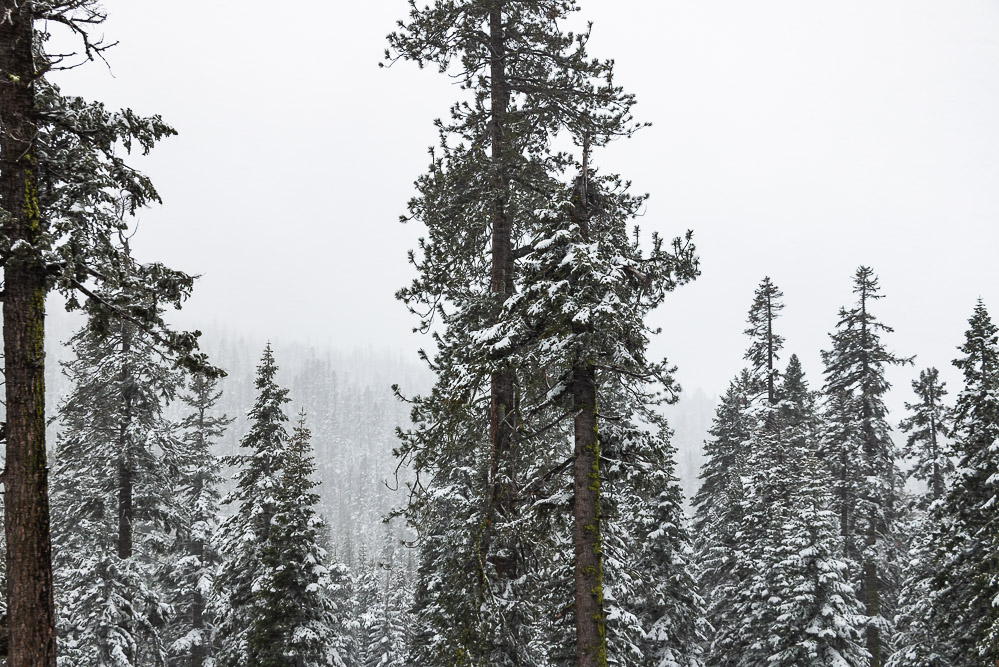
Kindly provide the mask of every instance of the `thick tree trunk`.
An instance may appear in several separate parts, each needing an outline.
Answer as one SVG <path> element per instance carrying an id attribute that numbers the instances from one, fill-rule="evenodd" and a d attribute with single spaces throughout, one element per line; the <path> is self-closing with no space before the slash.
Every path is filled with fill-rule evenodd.
<path id="1" fill-rule="evenodd" d="M 491 87 L 491 157 L 493 169 L 492 180 L 493 189 L 491 255 L 491 291 L 496 301 L 497 311 L 513 292 L 513 271 L 512 226 L 508 208 L 509 186 L 505 165 L 506 156 L 505 135 L 506 113 L 509 95 L 506 83 L 505 58 L 505 40 L 503 26 L 503 0 L 496 0 L 490 9 Z M 513 477 L 513 435 L 516 427 L 515 384 L 513 372 L 509 370 L 498 370 L 491 375 L 490 429 L 492 486 L 487 531 L 483 543 L 499 579 L 511 580 L 517 577 L 518 559 L 513 545 L 504 545 L 500 549 L 493 545 L 493 525 L 501 516 L 509 516 L 515 503 L 516 493 Z"/>
<path id="2" fill-rule="evenodd" d="M 0 203 L 7 214 L 2 230 L 13 246 L 4 268 L 3 315 L 7 421 L 6 468 L 4 476 L 7 583 L 8 589 L 9 667 L 55 667 L 55 644 L 44 404 L 44 307 L 46 292 L 46 277 L 42 254 L 42 220 L 37 197 L 37 162 L 35 149 L 34 66 L 32 52 L 33 23 L 30 3 L 0 0 L 0 193 Z"/>
<path id="3" fill-rule="evenodd" d="M 602 579 L 602 551 L 600 525 L 600 493 L 599 452 L 595 371 L 592 363 L 582 360 L 573 367 L 571 392 L 573 401 L 575 450 L 574 471 L 574 567 L 576 638 L 577 667 L 607 667 Z"/>

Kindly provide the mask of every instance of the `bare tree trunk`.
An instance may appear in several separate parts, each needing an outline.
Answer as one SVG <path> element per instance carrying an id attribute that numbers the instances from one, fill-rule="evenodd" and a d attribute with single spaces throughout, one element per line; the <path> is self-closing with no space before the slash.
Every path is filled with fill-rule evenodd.
<path id="1" fill-rule="evenodd" d="M 7 418 L 6 469 L 4 473 L 6 554 L 8 595 L 9 667 L 55 667 L 55 642 L 46 451 L 45 447 L 44 316 L 46 277 L 43 259 L 42 219 L 37 196 L 38 173 L 35 146 L 34 64 L 32 51 L 33 23 L 31 2 L 0 0 L 0 195 L 0 203 L 7 214 L 1 226 L 13 247 L 4 267 L 3 313 L 4 361 Z"/>
<path id="2" fill-rule="evenodd" d="M 600 491 L 599 452 L 595 371 L 593 365 L 586 360 L 579 360 L 573 368 L 571 393 L 573 402 L 575 451 L 574 470 L 574 569 L 577 667 L 607 667 L 602 580 L 602 550 L 600 526 Z"/>

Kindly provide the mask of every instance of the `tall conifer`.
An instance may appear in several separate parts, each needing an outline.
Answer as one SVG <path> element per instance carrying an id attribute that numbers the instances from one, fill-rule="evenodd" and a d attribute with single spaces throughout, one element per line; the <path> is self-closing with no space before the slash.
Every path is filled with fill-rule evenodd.
<path id="1" fill-rule="evenodd" d="M 938 519 L 934 563 L 935 573 L 931 586 L 936 604 L 936 632 L 949 635 L 956 654 L 951 657 L 952 664 L 991 663 L 999 660 L 999 609 L 995 602 L 999 597 L 999 447 L 999 348 L 997 328 L 980 299 L 970 319 L 960 357 L 953 362 L 963 373 L 964 385 L 958 397 L 954 411 L 953 438 L 958 465 L 953 484 L 934 516 Z"/>
<path id="2" fill-rule="evenodd" d="M 567 200 L 563 179 L 569 169 L 589 178 L 589 171 L 568 155 L 551 151 L 552 139 L 566 130 L 593 148 L 636 129 L 629 116 L 632 98 L 612 83 L 612 62 L 592 59 L 585 53 L 589 35 L 566 32 L 565 19 L 578 8 L 572 0 L 521 3 L 504 0 L 464 0 L 410 6 L 410 16 L 390 38 L 393 58 L 406 58 L 454 74 L 470 94 L 452 107 L 450 119 L 439 123 L 442 140 L 427 174 L 418 181 L 419 196 L 410 203 L 410 216 L 426 224 L 429 233 L 413 260 L 421 273 L 400 296 L 421 318 L 421 328 L 428 331 L 435 318 L 444 325 L 436 340 L 438 353 L 431 363 L 439 378 L 433 393 L 414 402 L 414 429 L 406 434 L 398 454 L 414 464 L 419 477 L 407 515 L 422 533 L 421 580 L 416 590 L 417 632 L 414 658 L 426 664 L 530 664 L 544 660 L 551 638 L 541 593 L 547 584 L 538 575 L 561 548 L 560 538 L 529 509 L 556 492 L 568 456 L 557 438 L 566 425 L 547 395 L 558 371 L 529 359 L 508 332 L 518 326 L 514 297 L 523 284 L 523 262 L 540 247 L 531 243 L 550 237 L 553 205 Z M 577 629 L 588 661 L 601 659 L 599 586 L 583 583 L 594 609 L 575 618 L 591 626 Z M 576 385 L 581 419 L 593 413 L 586 355 L 580 355 Z M 580 580 L 599 575 L 599 562 L 582 565 Z M 590 527 L 599 526 L 598 515 L 591 511 Z M 589 485 L 583 485 L 578 500 L 583 504 Z M 595 510 L 595 494 L 586 503 Z"/>
<path id="3" fill-rule="evenodd" d="M 180 506 L 172 492 L 182 447 L 162 409 L 175 394 L 181 381 L 177 372 L 156 353 L 155 342 L 129 321 L 91 322 L 71 339 L 76 357 L 64 366 L 74 389 L 60 407 L 64 427 L 57 446 L 53 491 L 56 526 L 57 597 L 61 610 L 60 627 L 65 661 L 80 666 L 113 664 L 117 667 L 162 664 L 166 653 L 160 628 L 165 620 L 163 601 L 156 584 L 159 573 L 156 564 L 165 555 L 170 533 L 180 527 Z"/>
<path id="4" fill-rule="evenodd" d="M 900 357 L 888 351 L 882 340 L 882 335 L 894 331 L 875 317 L 872 310 L 877 300 L 882 298 L 874 271 L 862 265 L 855 274 L 853 291 L 857 298 L 855 307 L 841 309 L 836 331 L 831 334 L 832 348 L 823 352 L 828 427 L 822 456 L 831 469 L 836 487 L 835 504 L 840 515 L 847 556 L 858 565 L 854 577 L 859 586 L 869 620 L 866 632 L 867 649 L 871 654 L 871 667 L 881 667 L 891 644 L 891 621 L 899 583 L 892 575 L 899 563 L 894 544 L 895 521 L 903 508 L 901 475 L 897 465 L 898 453 L 891 439 L 884 397 L 890 387 L 885 377 L 886 367 L 913 363 L 911 359 Z"/>

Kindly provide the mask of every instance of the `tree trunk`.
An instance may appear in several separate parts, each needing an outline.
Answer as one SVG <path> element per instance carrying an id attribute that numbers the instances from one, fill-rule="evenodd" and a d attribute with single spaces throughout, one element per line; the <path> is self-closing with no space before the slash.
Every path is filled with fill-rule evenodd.
<path id="1" fill-rule="evenodd" d="M 867 518 L 868 522 L 862 566 L 863 583 L 862 587 L 866 613 L 869 619 L 866 631 L 866 645 L 871 656 L 870 667 L 882 667 L 881 651 L 880 628 L 875 623 L 880 614 L 880 584 L 876 562 L 871 558 L 878 541 L 879 510 L 883 509 L 883 498 L 878 494 L 872 493 Z M 866 383 L 871 373 L 867 353 L 863 352 L 861 357 L 862 365 L 862 379 L 861 390 L 864 451 L 867 473 L 873 477 L 878 469 L 877 461 L 879 450 L 873 427 L 873 414 Z M 864 350 L 868 349 L 868 337 L 866 305 L 866 288 L 861 294 L 861 343 Z"/>
<path id="2" fill-rule="evenodd" d="M 199 642 L 191 647 L 191 667 L 203 667 L 207 656 L 207 651 L 204 617 L 206 602 L 201 592 L 196 588 L 192 594 L 191 607 L 191 620 L 193 630 L 198 631 L 199 637 Z M 192 542 L 191 553 L 201 564 L 203 560 L 205 550 L 203 541 L 197 539 Z"/>
<path id="3" fill-rule="evenodd" d="M 3 315 L 7 418 L 6 469 L 4 475 L 7 582 L 8 589 L 9 667 L 55 667 L 55 642 L 46 451 L 45 447 L 44 316 L 46 277 L 43 256 L 42 219 L 37 198 L 36 113 L 34 104 L 33 21 L 30 2 L 0 0 L 0 193 L 0 204 L 8 214 L 2 230 L 13 246 L 4 268 Z"/>
<path id="4" fill-rule="evenodd" d="M 599 452 L 595 371 L 592 363 L 580 359 L 573 368 L 571 393 L 573 402 L 575 451 L 574 470 L 574 569 L 577 667 L 607 667 L 602 581 L 602 551 L 600 527 L 600 495 Z"/>
<path id="5" fill-rule="evenodd" d="M 496 302 L 496 312 L 513 292 L 513 261 L 511 223 L 508 207 L 509 180 L 506 175 L 505 135 L 506 111 L 509 95 L 506 83 L 505 58 L 505 38 L 503 28 L 503 0 L 496 0 L 490 9 L 491 87 L 491 148 L 493 199 L 492 209 L 491 268 L 491 290 Z M 492 543 L 494 523 L 502 516 L 509 516 L 513 510 L 516 494 L 513 477 L 513 460 L 512 446 L 516 420 L 514 376 L 512 371 L 505 369 L 492 373 L 490 411 L 491 475 L 492 486 L 486 534 L 482 544 L 500 580 L 516 579 L 518 567 L 516 550 L 510 544 L 498 549 Z"/>
<path id="6" fill-rule="evenodd" d="M 127 365 L 127 358 L 130 351 L 129 324 L 122 322 L 122 357 L 125 364 L 122 369 L 120 382 L 123 405 L 122 419 L 119 426 L 118 493 L 118 557 L 124 559 L 131 558 L 133 551 L 132 527 L 133 523 L 133 458 L 132 444 L 129 432 L 132 420 L 133 379 Z"/>

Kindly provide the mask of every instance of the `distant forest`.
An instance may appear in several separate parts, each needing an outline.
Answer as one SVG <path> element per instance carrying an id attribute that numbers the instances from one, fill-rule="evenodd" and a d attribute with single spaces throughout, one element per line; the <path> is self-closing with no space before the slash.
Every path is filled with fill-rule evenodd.
<path id="1" fill-rule="evenodd" d="M 682 395 L 674 359 L 653 357 L 650 315 L 702 274 L 696 230 L 659 231 L 642 218 L 648 196 L 599 161 L 612 141 L 639 140 L 647 122 L 633 116 L 635 97 L 616 82 L 615 61 L 589 53 L 590 24 L 576 20 L 576 0 L 440 0 L 410 4 L 388 39 L 383 66 L 429 67 L 457 84 L 446 115 L 433 122 L 439 139 L 400 214 L 423 234 L 408 256 L 377 260 L 410 264 L 412 280 L 394 295 L 426 343 L 416 356 L 246 339 L 239 332 L 181 331 L 170 316 L 192 296 L 197 277 L 142 258 L 136 212 L 161 202 L 155 185 L 130 162 L 176 132 L 165 120 L 63 93 L 54 73 L 113 56 L 98 0 L 0 0 L 0 266 L 3 270 L 4 518 L 1 655 L 9 667 L 556 667 L 958 667 L 999 664 L 999 332 L 982 300 L 969 304 L 967 329 L 951 332 L 960 386 L 946 387 L 937 368 L 924 367 L 909 387 L 890 387 L 888 369 L 914 365 L 916 350 L 893 350 L 893 328 L 920 324 L 880 320 L 881 285 L 872 266 L 858 266 L 821 356 L 822 376 L 808 377 L 780 326 L 785 295 L 760 266 L 761 280 L 746 308 L 743 361 L 722 396 Z M 75 54 L 54 46 L 56 29 L 75 40 Z M 904 412 L 889 412 L 888 391 L 904 392 Z"/>

